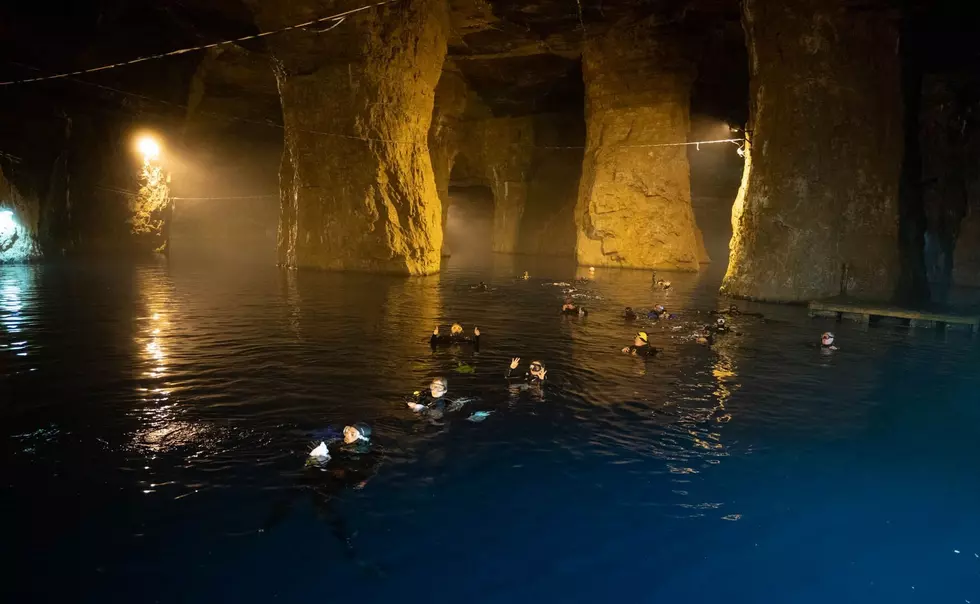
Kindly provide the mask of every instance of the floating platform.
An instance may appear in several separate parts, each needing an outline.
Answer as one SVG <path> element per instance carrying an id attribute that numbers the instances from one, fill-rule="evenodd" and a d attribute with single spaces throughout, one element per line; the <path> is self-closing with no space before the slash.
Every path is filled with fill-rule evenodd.
<path id="1" fill-rule="evenodd" d="M 809 316 L 830 316 L 839 319 L 849 319 L 871 324 L 882 317 L 908 320 L 911 327 L 928 327 L 945 328 L 949 326 L 962 326 L 974 333 L 980 332 L 980 315 L 969 315 L 947 312 L 939 312 L 931 310 L 916 310 L 894 306 L 854 301 L 843 297 L 809 302 Z"/>

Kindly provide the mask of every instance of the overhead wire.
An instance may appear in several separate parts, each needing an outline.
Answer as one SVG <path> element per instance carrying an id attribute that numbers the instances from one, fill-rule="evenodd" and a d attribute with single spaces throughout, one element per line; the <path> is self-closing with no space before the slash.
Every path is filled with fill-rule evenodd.
<path id="1" fill-rule="evenodd" d="M 189 53 L 265 37 L 308 27 L 330 21 L 342 21 L 346 17 L 361 12 L 382 6 L 398 2 L 400 0 L 385 0 L 328 16 L 314 19 L 305 22 L 241 37 L 145 56 L 92 68 L 63 72 L 57 74 L 0 82 L 0 86 L 10 86 L 65 78 L 80 75 L 110 70 L 131 65 Z M 330 31 L 331 27 L 322 31 Z"/>

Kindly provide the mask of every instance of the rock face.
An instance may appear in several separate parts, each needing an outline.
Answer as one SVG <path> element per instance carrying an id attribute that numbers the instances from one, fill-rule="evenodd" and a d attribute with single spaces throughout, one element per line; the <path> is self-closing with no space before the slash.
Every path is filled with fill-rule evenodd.
<path id="1" fill-rule="evenodd" d="M 926 235 L 925 258 L 934 298 L 943 299 L 950 285 L 980 287 L 980 99 L 980 78 L 947 74 L 936 74 L 925 77 L 923 85 L 920 136 L 922 155 L 923 202 L 928 227 Z"/>
<path id="2" fill-rule="evenodd" d="M 683 45 L 649 26 L 635 25 L 611 28 L 607 34 L 587 39 L 583 53 L 583 73 L 586 91 L 585 117 L 587 137 L 578 204 L 575 214 L 577 229 L 577 260 L 584 265 L 691 270 L 698 270 L 699 254 L 690 195 L 689 170 L 685 146 L 657 146 L 686 141 L 689 127 L 689 99 L 693 76 L 693 68 L 683 57 Z"/>
<path id="3" fill-rule="evenodd" d="M 446 3 L 438 0 L 407 0 L 352 15 L 327 35 L 308 30 L 271 39 L 270 44 L 275 60 L 285 128 L 285 148 L 280 172 L 281 206 L 279 261 L 288 266 L 424 275 L 439 270 L 442 241 L 441 211 L 427 145 L 435 89 L 445 58 L 448 20 Z M 338 11 L 335 4 L 308 0 L 274 3 L 255 1 L 250 3 L 260 28 L 271 29 Z"/>
<path id="4" fill-rule="evenodd" d="M 12 184 L 8 181 L 0 166 L 0 264 L 29 261 L 41 257 L 37 239 L 40 205 L 36 198 L 26 197 Z"/>
<path id="5" fill-rule="evenodd" d="M 173 209 L 170 193 L 170 177 L 155 160 L 145 158 L 139 177 L 139 188 L 136 195 L 130 202 L 131 217 L 130 222 L 134 243 L 138 251 L 165 254 L 169 254 L 170 224 Z"/>
<path id="6" fill-rule="evenodd" d="M 436 108 L 429 140 L 437 187 L 443 200 L 444 223 L 451 199 L 448 193 L 450 184 L 489 187 L 494 199 L 492 250 L 499 253 L 529 253 L 551 255 L 572 255 L 574 248 L 573 208 L 581 163 L 581 149 L 565 147 L 580 147 L 582 141 L 581 116 L 573 113 L 551 113 L 515 116 L 495 116 L 492 110 L 469 86 L 454 66 L 449 66 L 438 86 Z"/>
<path id="7" fill-rule="evenodd" d="M 748 0 L 742 5 L 750 59 L 750 137 L 742 185 L 732 213 L 734 235 L 730 247 L 730 262 L 722 291 L 734 296 L 768 301 L 803 301 L 842 293 L 868 299 L 887 299 L 894 293 L 900 270 L 898 188 L 903 150 L 902 101 L 896 25 L 879 14 L 846 10 L 844 1 L 795 0 L 781 4 L 764 0 Z"/>

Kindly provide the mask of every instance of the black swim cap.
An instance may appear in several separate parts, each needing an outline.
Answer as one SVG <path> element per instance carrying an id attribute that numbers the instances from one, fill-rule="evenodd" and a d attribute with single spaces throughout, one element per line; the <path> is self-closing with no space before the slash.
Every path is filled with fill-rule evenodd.
<path id="1" fill-rule="evenodd" d="M 372 430 L 370 426 L 362 422 L 357 422 L 353 426 L 361 435 L 365 439 L 370 439 L 372 432 Z"/>

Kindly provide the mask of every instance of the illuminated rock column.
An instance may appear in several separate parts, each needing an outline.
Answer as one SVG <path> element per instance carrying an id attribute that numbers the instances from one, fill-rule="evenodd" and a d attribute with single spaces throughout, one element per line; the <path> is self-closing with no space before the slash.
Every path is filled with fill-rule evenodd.
<path id="1" fill-rule="evenodd" d="M 734 233 L 723 291 L 733 296 L 772 301 L 801 301 L 844 293 L 873 300 L 892 296 L 900 273 L 898 188 L 903 150 L 902 102 L 897 24 L 875 12 L 849 9 L 845 0 L 746 0 L 742 7 L 750 60 L 750 136 L 742 185 L 732 215 Z"/>
<path id="2" fill-rule="evenodd" d="M 694 75 L 692 66 L 681 56 L 682 44 L 649 27 L 634 25 L 612 29 L 608 34 L 587 40 L 583 54 L 583 73 L 586 91 L 586 146 L 575 218 L 577 230 L 576 255 L 579 263 L 585 265 L 698 271 L 699 249 L 696 241 L 694 216 L 690 196 L 689 169 L 685 146 L 658 146 L 686 141 L 689 128 L 689 98 Z"/>
<path id="3" fill-rule="evenodd" d="M 170 177 L 160 165 L 158 153 L 145 153 L 139 177 L 139 187 L 137 195 L 131 200 L 131 230 L 139 250 L 165 254 L 169 252 L 169 224 L 172 214 L 172 202 L 170 196 Z"/>
<path id="4" fill-rule="evenodd" d="M 345 21 L 329 31 L 304 30 L 269 38 L 277 73 L 285 127 L 285 148 L 280 179 L 283 206 L 278 255 L 289 266 L 423 275 L 439 270 L 442 241 L 441 209 L 426 140 L 433 111 L 434 92 L 445 57 L 448 25 L 447 7 L 441 0 L 405 0 L 348 16 Z M 274 2 L 250 2 L 261 29 L 273 29 L 356 6 L 303 0 Z"/>

